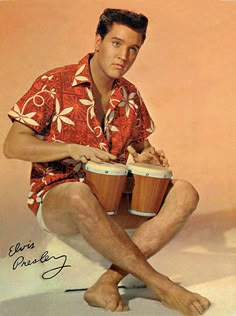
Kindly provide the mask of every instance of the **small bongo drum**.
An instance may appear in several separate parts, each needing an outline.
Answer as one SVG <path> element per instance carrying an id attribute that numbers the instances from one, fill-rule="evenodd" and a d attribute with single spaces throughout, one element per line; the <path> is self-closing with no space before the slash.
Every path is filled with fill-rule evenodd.
<path id="1" fill-rule="evenodd" d="M 151 217 L 156 215 L 159 210 L 167 189 L 169 183 L 172 176 L 172 172 L 170 169 L 159 166 L 141 163 L 132 163 L 128 164 L 129 173 L 130 171 L 134 178 L 134 187 L 131 202 L 131 207 L 129 210 L 130 213 L 137 215 Z"/>
<path id="2" fill-rule="evenodd" d="M 114 215 L 118 211 L 119 205 L 121 198 L 126 182 L 126 176 L 128 172 L 127 166 L 122 164 L 116 163 L 97 163 L 90 161 L 85 165 L 85 170 L 86 174 L 85 181 L 90 187 L 92 191 L 96 196 L 100 203 L 106 211 L 108 215 Z"/>

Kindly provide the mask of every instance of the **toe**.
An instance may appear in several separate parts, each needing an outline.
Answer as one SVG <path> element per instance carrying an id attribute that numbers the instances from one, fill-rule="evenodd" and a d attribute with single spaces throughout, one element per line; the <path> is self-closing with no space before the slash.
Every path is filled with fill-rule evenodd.
<path id="1" fill-rule="evenodd" d="M 128 311 L 129 309 L 129 307 L 122 302 L 122 301 L 121 299 L 116 309 L 115 308 L 115 312 L 119 312 Z"/>
<path id="2" fill-rule="evenodd" d="M 194 306 L 198 312 L 198 314 L 202 314 L 205 310 L 205 308 L 197 301 L 193 302 L 193 304 Z"/>
<path id="3" fill-rule="evenodd" d="M 211 304 L 209 300 L 205 298 L 201 301 L 201 303 L 205 310 L 209 308 Z"/>
<path id="4" fill-rule="evenodd" d="M 122 311 L 129 311 L 130 309 L 128 305 L 124 305 L 124 310 Z"/>
<path id="5" fill-rule="evenodd" d="M 194 316 L 198 316 L 199 315 L 199 311 L 198 310 L 195 306 L 194 304 L 191 304 L 189 308 L 190 308 L 190 312 L 191 311 L 189 315 Z"/>
<path id="6" fill-rule="evenodd" d="M 112 312 L 116 311 L 117 307 L 118 307 L 118 303 L 116 299 L 115 301 L 115 299 L 111 297 L 106 306 L 105 305 L 105 310 L 108 311 L 112 311 Z"/>

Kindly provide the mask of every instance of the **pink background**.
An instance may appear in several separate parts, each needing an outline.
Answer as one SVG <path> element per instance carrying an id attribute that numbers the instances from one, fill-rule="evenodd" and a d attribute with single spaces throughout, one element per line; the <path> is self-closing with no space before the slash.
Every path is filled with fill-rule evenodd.
<path id="1" fill-rule="evenodd" d="M 201 195 L 198 212 L 209 215 L 207 226 L 211 226 L 211 218 L 218 215 L 221 220 L 225 214 L 235 211 L 236 201 L 235 160 L 236 146 L 235 142 L 236 110 L 235 78 L 236 68 L 235 48 L 236 28 L 236 3 L 232 1 L 193 0 L 171 1 L 141 1 L 107 0 L 91 1 L 54 0 L 26 1 L 0 1 L 0 78 L 1 86 L 0 101 L 1 107 L 0 118 L 1 122 L 0 141 L 1 147 L 11 123 L 7 116 L 8 111 L 30 86 L 34 79 L 44 72 L 55 67 L 76 62 L 94 47 L 94 33 L 100 13 L 107 7 L 127 8 L 146 14 L 150 20 L 146 42 L 142 48 L 135 64 L 126 77 L 138 86 L 151 114 L 157 125 L 157 130 L 150 139 L 155 146 L 164 149 L 169 159 L 175 178 L 185 178 L 195 185 Z M 1 164 L 0 217 L 1 256 L 6 256 L 9 246 L 20 239 L 27 241 L 31 239 L 43 242 L 44 235 L 38 227 L 34 217 L 27 208 L 26 203 L 29 187 L 30 163 L 14 160 L 8 160 L 0 153 Z"/>

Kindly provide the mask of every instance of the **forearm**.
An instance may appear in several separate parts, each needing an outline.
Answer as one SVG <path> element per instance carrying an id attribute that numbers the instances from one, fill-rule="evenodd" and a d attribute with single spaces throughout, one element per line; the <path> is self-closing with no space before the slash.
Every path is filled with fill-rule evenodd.
<path id="1" fill-rule="evenodd" d="M 7 139 L 4 145 L 4 153 L 7 158 L 12 159 L 17 159 L 34 162 L 47 162 L 59 160 L 67 158 L 70 156 L 69 153 L 68 144 L 62 143 L 53 143 L 44 141 L 32 135 L 22 133 L 18 138 L 13 141 L 9 139 Z"/>
<path id="2" fill-rule="evenodd" d="M 69 158 L 85 163 L 89 160 L 91 160 L 98 163 L 103 161 L 107 161 L 116 159 L 116 157 L 108 152 L 103 151 L 97 148 L 92 147 L 78 144 L 74 143 L 61 143 L 57 142 L 55 143 L 42 140 L 37 137 L 34 131 L 29 128 L 18 122 L 14 122 L 14 123 L 8 134 L 3 147 L 3 151 L 6 157 L 10 159 L 17 159 L 34 162 L 45 162 L 56 161 L 64 159 Z"/>

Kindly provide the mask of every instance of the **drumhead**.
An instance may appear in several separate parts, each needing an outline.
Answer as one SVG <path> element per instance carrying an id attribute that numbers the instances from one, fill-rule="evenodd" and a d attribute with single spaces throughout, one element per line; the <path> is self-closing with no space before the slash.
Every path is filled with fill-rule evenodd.
<path id="1" fill-rule="evenodd" d="M 101 174 L 114 175 L 127 175 L 128 171 L 128 169 L 126 165 L 118 163 L 110 163 L 104 162 L 100 163 L 96 163 L 92 161 L 90 161 L 84 166 L 85 170 L 92 172 Z"/>
<path id="2" fill-rule="evenodd" d="M 130 163 L 126 166 L 128 166 L 129 173 L 130 172 L 137 175 L 147 176 L 151 177 L 160 178 L 171 178 L 173 174 L 172 175 L 172 171 L 168 168 L 163 167 L 155 165 L 153 165 L 142 163 Z"/>

